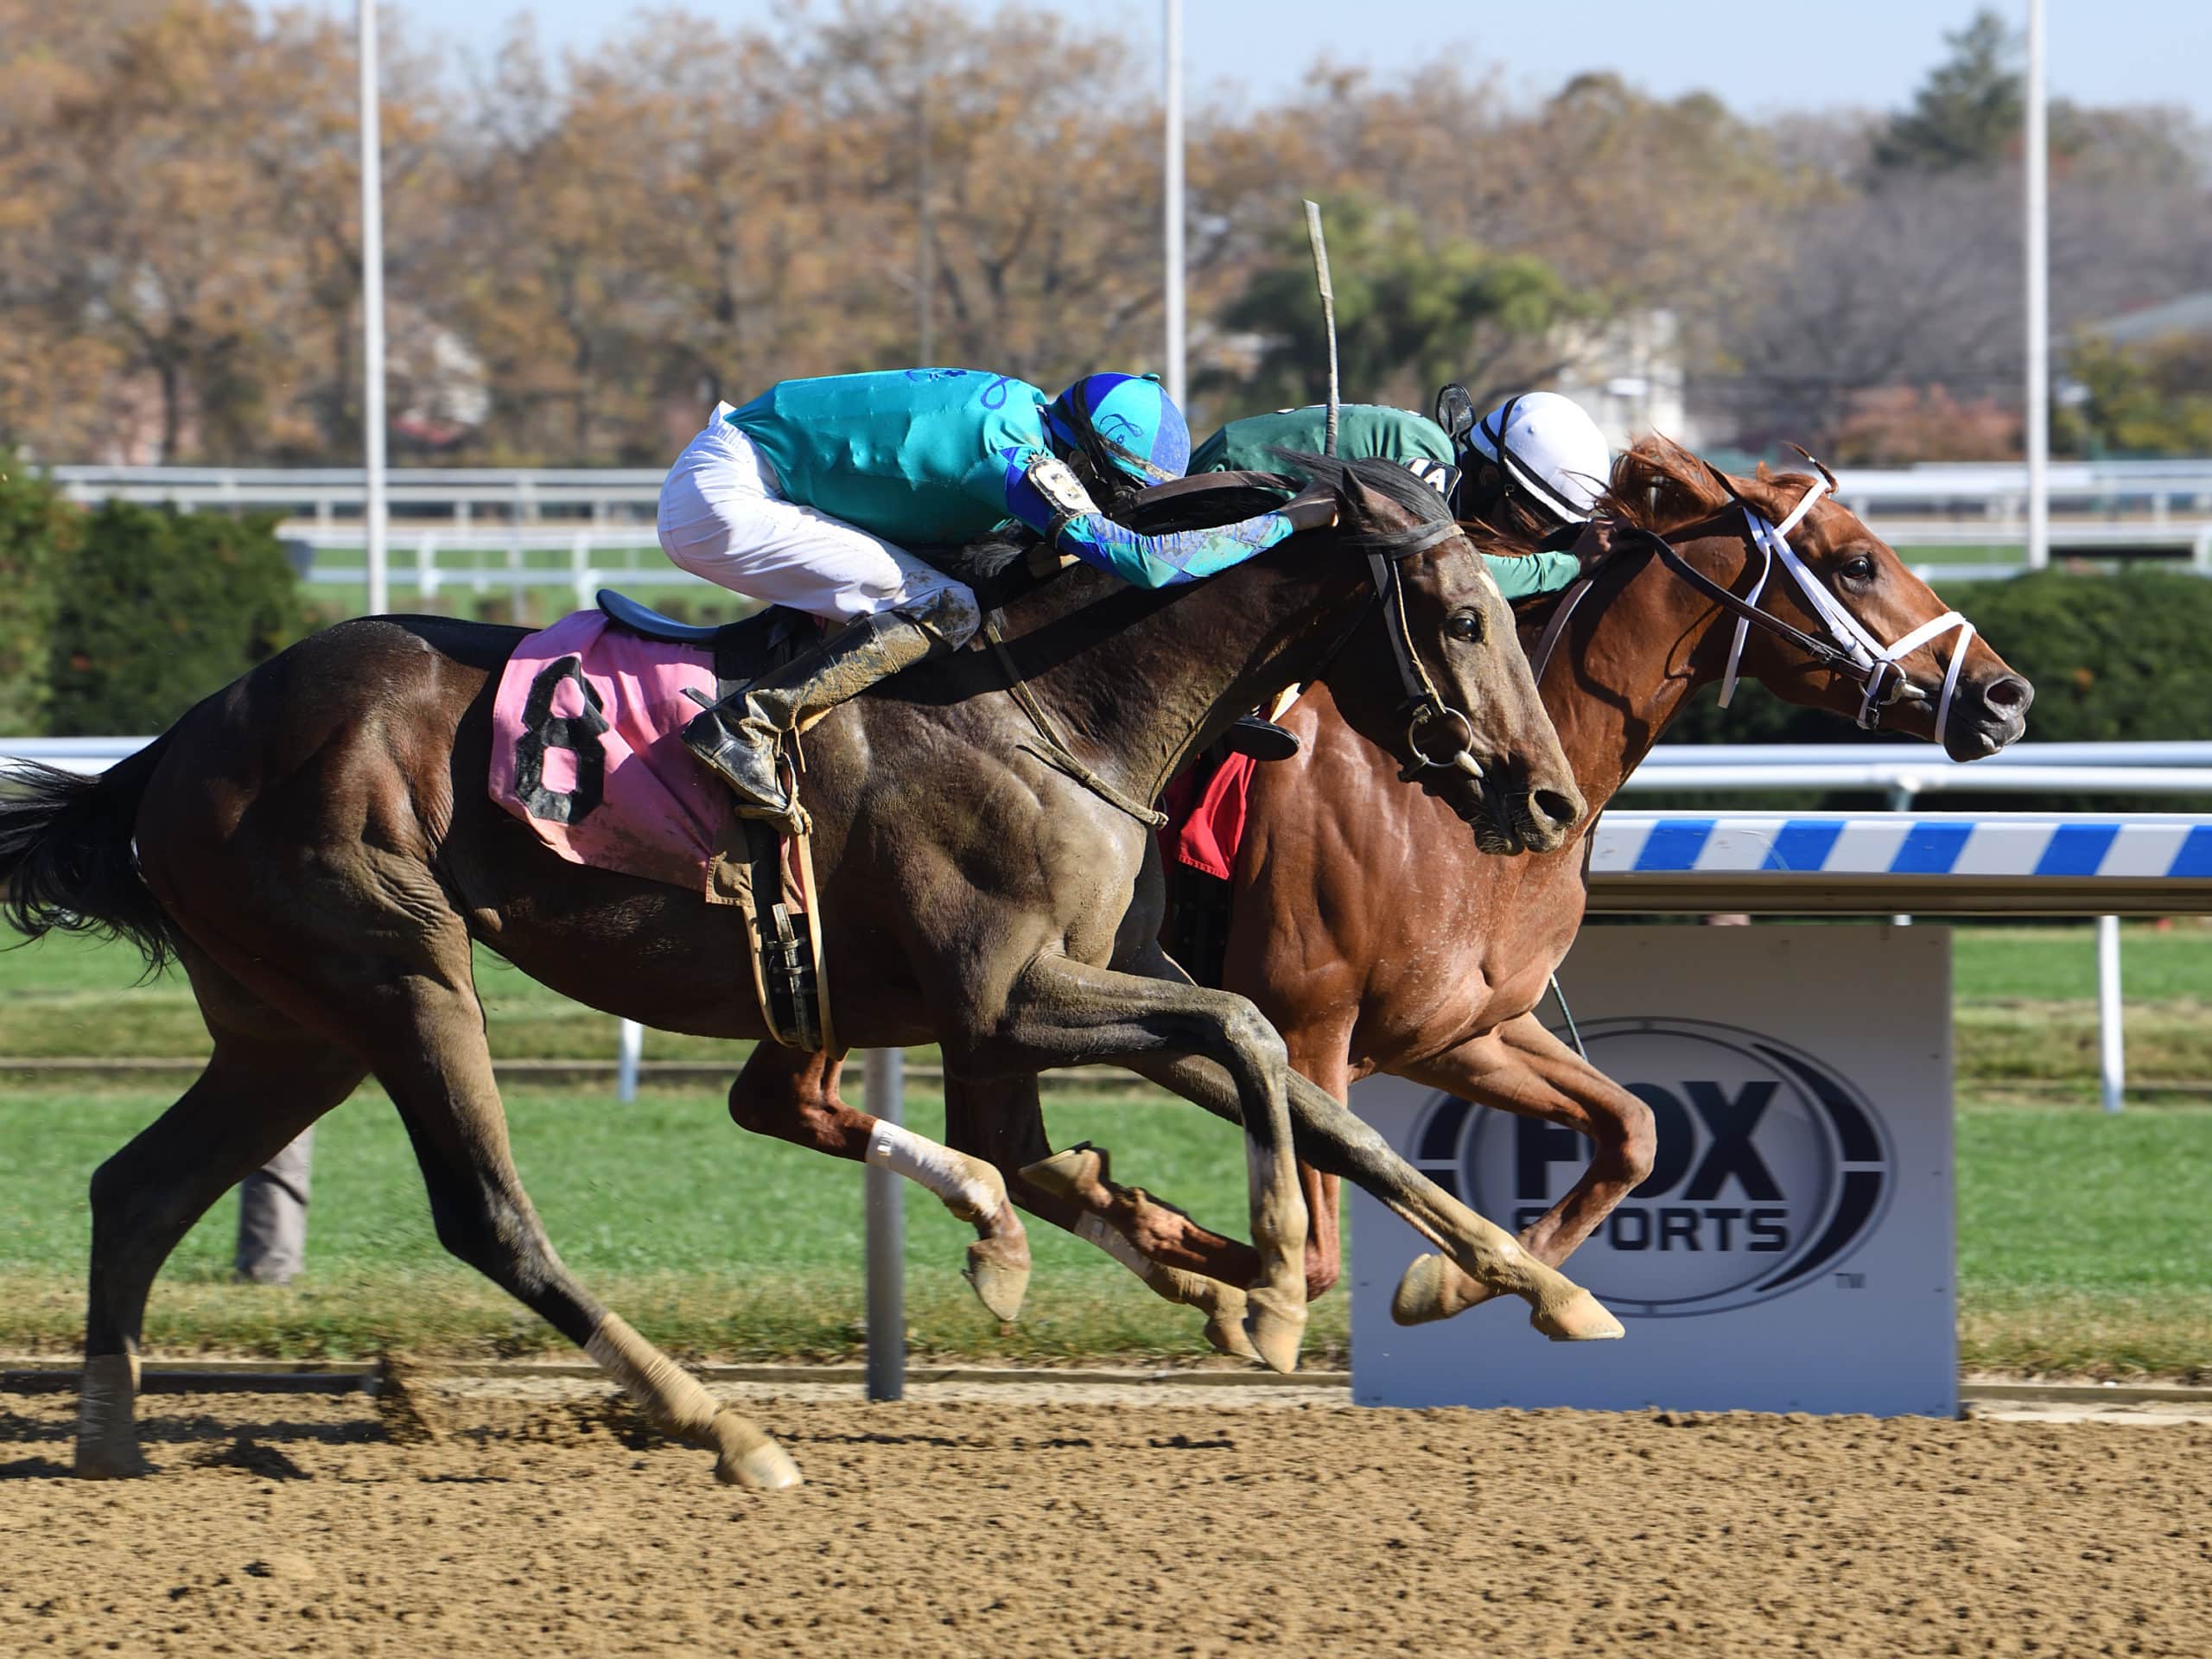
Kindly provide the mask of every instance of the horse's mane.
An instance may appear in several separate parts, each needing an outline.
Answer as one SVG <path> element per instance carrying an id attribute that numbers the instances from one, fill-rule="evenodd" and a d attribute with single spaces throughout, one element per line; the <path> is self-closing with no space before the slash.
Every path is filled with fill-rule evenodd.
<path id="1" fill-rule="evenodd" d="M 1361 550 L 1389 553 L 1427 543 L 1428 527 L 1452 521 L 1448 505 L 1438 491 L 1396 461 L 1374 457 L 1338 458 L 1279 448 L 1273 452 L 1287 465 L 1340 497 L 1355 499 L 1363 490 L 1379 495 L 1406 510 L 1414 518 L 1413 525 L 1389 529 L 1354 524 L 1339 526 L 1342 544 Z"/>
<path id="2" fill-rule="evenodd" d="M 1772 472 L 1762 462 L 1755 477 L 1747 479 L 1726 474 L 1694 453 L 1666 437 L 1655 435 L 1639 441 L 1617 460 L 1610 485 L 1600 499 L 1599 512 L 1664 536 L 1719 514 L 1739 500 L 1747 504 L 1777 523 L 1815 480 L 1808 474 Z"/>

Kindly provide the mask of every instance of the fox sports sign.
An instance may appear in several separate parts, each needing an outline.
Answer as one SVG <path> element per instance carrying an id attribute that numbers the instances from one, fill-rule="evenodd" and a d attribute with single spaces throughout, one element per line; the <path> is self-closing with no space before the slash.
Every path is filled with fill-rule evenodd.
<path id="1" fill-rule="evenodd" d="M 1700 1020 L 1631 1019 L 1594 1023 L 1583 1032 L 1591 1060 L 1649 1106 L 1656 1135 L 1653 1172 L 1576 1255 L 1575 1276 L 1620 1316 L 1664 1317 L 1714 1313 L 1786 1294 L 1844 1265 L 1879 1222 L 1893 1185 L 1893 1158 L 1880 1116 L 1847 1077 L 1802 1049 L 1764 1033 Z M 1519 1233 L 1545 1214 L 1587 1165 L 1588 1143 L 1571 1129 L 1435 1095 L 1414 1129 L 1417 1166 L 1448 1191 Z"/>
<path id="2" fill-rule="evenodd" d="M 1624 1321 L 1620 1343 L 1550 1344 L 1497 1302 L 1432 1325 L 1397 1327 L 1389 1312 L 1399 1276 L 1427 1244 L 1375 1202 L 1356 1199 L 1352 1224 L 1354 1398 L 1368 1403 L 1945 1412 L 1955 1403 L 1948 938 L 1939 927 L 1782 925 L 1759 928 L 1614 927 L 1591 930 L 1561 970 L 1592 1064 L 1648 1106 L 1656 1133 L 1651 1173 L 1569 1258 L 1564 1268 Z M 1395 1078 L 1360 1084 L 1352 1102 L 1425 1176 L 1484 1216 L 1518 1233 L 1545 1215 L 1587 1168 L 1591 1145 L 1571 1129 Z"/>

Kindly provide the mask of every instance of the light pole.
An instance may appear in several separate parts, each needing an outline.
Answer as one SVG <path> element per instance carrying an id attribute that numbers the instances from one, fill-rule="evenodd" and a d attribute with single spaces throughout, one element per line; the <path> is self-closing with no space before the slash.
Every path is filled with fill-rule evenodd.
<path id="1" fill-rule="evenodd" d="M 2049 445 L 2048 160 L 2045 16 L 2044 0 L 2028 0 L 2027 56 L 2024 119 L 2026 357 L 2024 442 L 2027 472 L 2027 560 L 2030 569 L 2046 568 L 2050 558 L 2047 470 Z"/>
<path id="2" fill-rule="evenodd" d="M 1183 13 L 1181 0 L 1164 0 L 1165 203 L 1164 213 L 1165 387 L 1170 397 L 1180 407 L 1185 403 L 1185 222 Z"/>
<path id="3" fill-rule="evenodd" d="M 383 613 L 390 610 L 386 547 L 385 442 L 385 359 L 380 152 L 380 101 L 375 0 L 358 0 L 362 231 L 361 237 L 364 365 L 365 527 L 369 613 Z"/>

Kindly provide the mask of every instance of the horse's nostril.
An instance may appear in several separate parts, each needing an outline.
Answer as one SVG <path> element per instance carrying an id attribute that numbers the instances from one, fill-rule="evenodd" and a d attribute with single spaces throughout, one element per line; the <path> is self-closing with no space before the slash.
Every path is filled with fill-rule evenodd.
<path id="1" fill-rule="evenodd" d="M 1581 817 L 1584 810 L 1583 804 L 1577 796 L 1563 791 L 1541 788 L 1532 791 L 1530 798 L 1532 810 L 1540 821 L 1554 828 L 1564 829 L 1571 826 Z"/>
<path id="2" fill-rule="evenodd" d="M 2026 681 L 2013 676 L 2005 676 L 1995 680 L 1984 690 L 1983 698 L 1987 706 L 2007 713 L 2024 710 L 2032 698 L 2032 690 Z"/>

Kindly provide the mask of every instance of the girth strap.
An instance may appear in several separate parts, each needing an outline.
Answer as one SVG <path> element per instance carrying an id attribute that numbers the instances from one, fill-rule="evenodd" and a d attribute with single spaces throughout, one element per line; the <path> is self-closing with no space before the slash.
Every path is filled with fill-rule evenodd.
<path id="1" fill-rule="evenodd" d="M 1007 682 L 1007 690 L 1032 721 L 1042 742 L 1019 746 L 1088 788 L 1110 805 L 1157 830 L 1167 825 L 1168 816 L 1134 799 L 1077 758 L 1047 709 L 1027 684 L 1008 652 L 1001 627 L 1001 613 L 995 610 L 985 616 L 981 632 Z"/>

